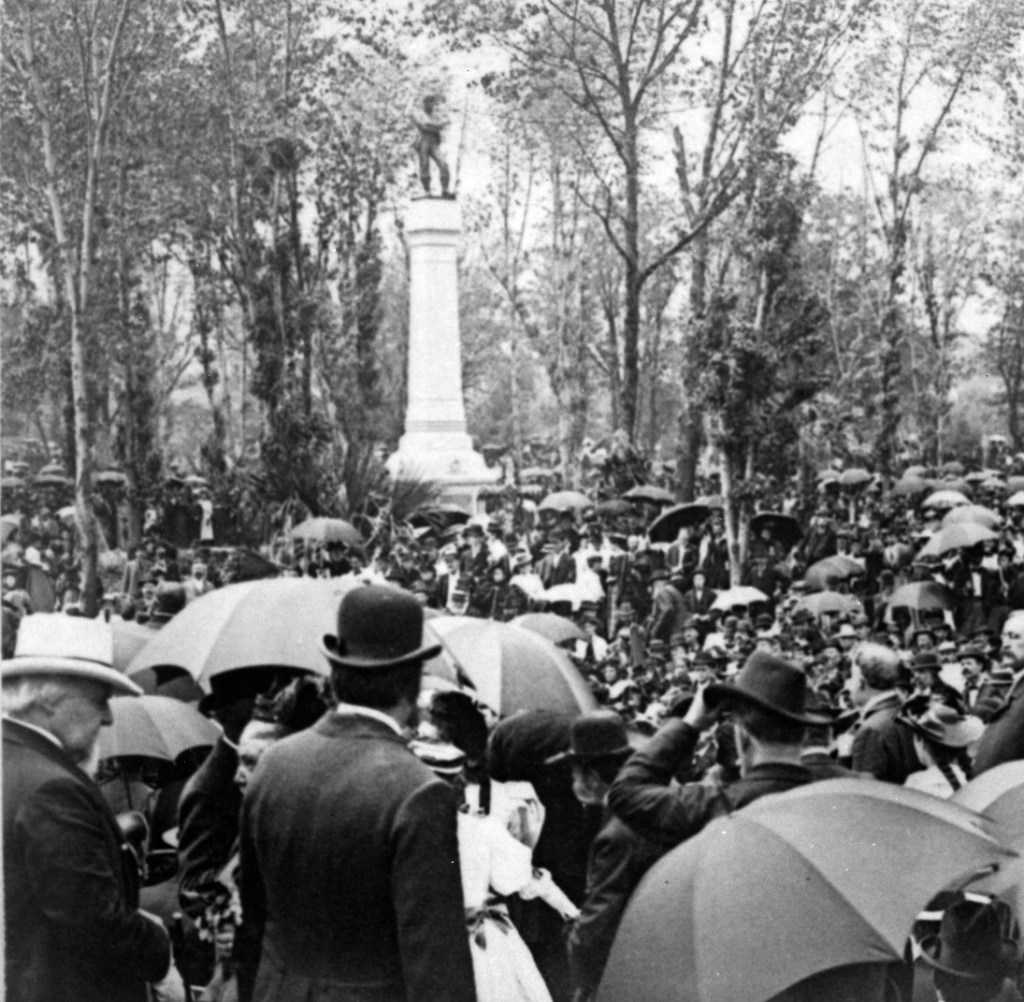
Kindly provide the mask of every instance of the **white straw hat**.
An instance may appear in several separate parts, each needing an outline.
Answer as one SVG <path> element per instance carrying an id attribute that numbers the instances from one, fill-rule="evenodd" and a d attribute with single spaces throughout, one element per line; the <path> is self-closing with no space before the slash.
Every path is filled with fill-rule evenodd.
<path id="1" fill-rule="evenodd" d="M 142 695 L 142 689 L 113 666 L 113 639 L 110 625 L 104 621 L 59 613 L 40 613 L 27 616 L 20 622 L 14 657 L 0 661 L 0 679 L 28 675 L 58 675 L 88 679 L 107 684 L 119 695 Z"/>

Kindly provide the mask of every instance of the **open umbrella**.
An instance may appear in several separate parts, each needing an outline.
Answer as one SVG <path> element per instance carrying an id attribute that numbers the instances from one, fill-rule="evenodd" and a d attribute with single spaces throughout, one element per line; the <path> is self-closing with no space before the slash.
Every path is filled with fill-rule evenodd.
<path id="1" fill-rule="evenodd" d="M 1024 507 L 1024 490 L 1015 493 L 1007 499 L 1006 504 L 1012 507 Z"/>
<path id="2" fill-rule="evenodd" d="M 922 503 L 922 507 L 926 508 L 947 509 L 962 505 L 970 505 L 970 500 L 962 491 L 947 489 L 940 489 L 927 496 Z"/>
<path id="3" fill-rule="evenodd" d="M 931 474 L 930 469 L 926 466 L 918 464 L 919 465 L 913 465 L 904 470 L 902 477 L 908 477 L 913 476 L 927 479 Z"/>
<path id="4" fill-rule="evenodd" d="M 56 517 L 67 525 L 73 525 L 75 518 L 75 508 L 72 504 L 61 508 L 56 511 Z"/>
<path id="5" fill-rule="evenodd" d="M 38 476 L 52 476 L 67 477 L 67 471 L 63 464 L 57 463 L 52 463 L 43 466 L 38 472 Z"/>
<path id="6" fill-rule="evenodd" d="M 930 491 L 932 487 L 931 482 L 920 477 L 905 474 L 892 488 L 892 494 L 895 496 L 916 496 Z"/>
<path id="7" fill-rule="evenodd" d="M 510 580 L 510 585 L 516 588 L 529 598 L 538 600 L 543 597 L 545 590 L 543 582 L 539 575 L 532 572 L 514 575 Z"/>
<path id="8" fill-rule="evenodd" d="M 10 475 L 0 478 L 0 489 L 7 490 L 15 490 L 24 488 L 26 485 L 26 481 L 20 477 Z"/>
<path id="9" fill-rule="evenodd" d="M 737 813 L 720 818 L 670 852 L 649 870 L 631 899 L 620 926 L 596 999 L 606 1002 L 761 1002 L 820 972 L 847 965 L 901 960 L 915 916 L 938 891 L 980 868 L 1014 856 L 994 837 L 993 826 L 972 812 L 939 798 L 870 779 L 839 779 L 818 782 L 757 801 Z"/>
<path id="10" fill-rule="evenodd" d="M 846 581 L 854 577 L 865 575 L 865 569 L 863 565 L 851 557 L 839 554 L 823 559 L 810 566 L 804 576 L 804 582 L 810 588 L 820 591 L 829 590 L 835 582 Z"/>
<path id="11" fill-rule="evenodd" d="M 291 529 L 292 538 L 325 544 L 338 543 L 346 546 L 359 547 L 363 545 L 363 538 L 357 529 L 350 523 L 342 519 L 322 517 L 308 518 Z"/>
<path id="12" fill-rule="evenodd" d="M 595 513 L 600 516 L 605 517 L 617 517 L 628 513 L 634 510 L 632 505 L 627 501 L 623 499 L 610 499 L 598 503 L 595 508 Z"/>
<path id="13" fill-rule="evenodd" d="M 553 493 L 544 498 L 538 507 L 538 511 L 571 512 L 581 512 L 593 506 L 593 501 L 585 495 L 577 491 L 566 490 Z"/>
<path id="14" fill-rule="evenodd" d="M 768 601 L 768 596 L 757 588 L 746 586 L 739 586 L 720 592 L 711 607 L 725 611 L 738 606 L 749 606 Z"/>
<path id="15" fill-rule="evenodd" d="M 122 471 L 114 470 L 103 470 L 95 475 L 95 483 L 106 485 L 123 485 L 127 483 L 127 477 Z"/>
<path id="16" fill-rule="evenodd" d="M 586 640 L 586 634 L 576 623 L 564 617 L 551 613 L 528 613 L 511 619 L 510 625 L 533 632 L 549 640 L 557 645 L 565 643 L 571 640 Z"/>
<path id="17" fill-rule="evenodd" d="M 527 480 L 549 479 L 554 476 L 554 471 L 549 468 L 541 467 L 529 467 L 524 469 L 520 473 L 520 479 Z"/>
<path id="18" fill-rule="evenodd" d="M 872 474 L 867 470 L 863 468 L 852 468 L 842 472 L 838 478 L 839 484 L 845 488 L 852 488 L 862 486 L 873 479 Z"/>
<path id="19" fill-rule="evenodd" d="M 816 617 L 827 614 L 850 615 L 857 615 L 863 612 L 862 602 L 854 596 L 833 591 L 822 591 L 801 597 L 795 604 L 793 611 L 805 610 Z"/>
<path id="20" fill-rule="evenodd" d="M 948 476 L 959 477 L 963 475 L 965 471 L 964 465 L 958 461 L 953 460 L 945 463 L 941 466 L 940 473 L 944 476 Z"/>
<path id="21" fill-rule="evenodd" d="M 186 670 L 208 693 L 212 676 L 238 669 L 259 666 L 277 666 L 326 675 L 329 667 L 318 646 L 323 635 L 336 631 L 338 607 L 343 594 L 358 584 L 340 579 L 272 578 L 223 586 L 191 602 L 156 634 L 129 664 L 129 676 L 148 668 L 176 668 Z"/>
<path id="22" fill-rule="evenodd" d="M 597 702 L 589 687 L 566 653 L 549 640 L 525 629 L 492 621 L 475 619 L 444 631 L 439 639 L 456 666 L 460 676 L 471 683 L 480 700 L 502 717 L 520 710 L 543 709 L 577 714 L 597 708 Z M 444 619 L 430 620 L 427 628 L 436 632 Z"/>
<path id="23" fill-rule="evenodd" d="M 53 474 L 39 474 L 33 480 L 33 486 L 42 487 L 67 487 L 72 485 L 72 481 L 65 476 Z"/>
<path id="24" fill-rule="evenodd" d="M 948 526 L 935 533 L 918 553 L 916 557 L 938 557 L 954 549 L 970 548 L 984 541 L 998 539 L 998 534 L 983 526 L 968 522 Z"/>
<path id="25" fill-rule="evenodd" d="M 909 583 L 896 588 L 889 597 L 886 604 L 893 608 L 902 607 L 917 611 L 940 610 L 949 610 L 955 608 L 955 599 L 951 590 L 944 585 L 933 581 Z"/>
<path id="26" fill-rule="evenodd" d="M 954 793 L 950 799 L 954 803 L 983 815 L 998 825 L 1001 839 L 1020 852 L 1024 852 L 1024 761 L 1016 760 L 999 764 L 977 776 Z M 971 885 L 971 890 L 999 895 L 1018 911 L 1024 902 L 1024 855 L 1002 867 L 994 873 Z"/>
<path id="27" fill-rule="evenodd" d="M 802 538 L 803 532 L 801 525 L 796 518 L 782 513 L 768 512 L 761 512 L 751 518 L 750 523 L 751 532 L 758 535 L 767 530 L 772 539 L 778 542 L 786 549 L 793 547 Z"/>
<path id="28" fill-rule="evenodd" d="M 676 503 L 676 496 L 663 488 L 652 485 L 636 485 L 621 496 L 626 500 L 644 502 L 660 505 L 672 505 Z"/>
<path id="29" fill-rule="evenodd" d="M 724 503 L 721 494 L 708 494 L 706 495 L 701 495 L 696 498 L 694 503 L 704 505 L 714 509 L 721 509 Z"/>
<path id="30" fill-rule="evenodd" d="M 974 504 L 955 507 L 947 512 L 942 521 L 943 528 L 956 524 L 965 523 L 974 523 L 993 530 L 998 529 L 1002 522 L 1001 515 L 989 508 Z"/>
<path id="31" fill-rule="evenodd" d="M 700 524 L 708 518 L 712 510 L 710 506 L 697 502 L 684 504 L 676 505 L 665 510 L 655 519 L 651 523 L 648 529 L 648 536 L 651 542 L 672 543 L 677 539 L 680 529 Z"/>
<path id="32" fill-rule="evenodd" d="M 193 707 L 179 700 L 159 695 L 115 697 L 109 701 L 113 721 L 111 725 L 101 728 L 99 739 L 99 754 L 101 759 L 126 756 L 142 756 L 174 762 L 181 753 L 191 748 L 214 745 L 220 733 L 219 729 Z"/>
<path id="33" fill-rule="evenodd" d="M 0 542 L 5 543 L 15 531 L 20 530 L 21 524 L 21 515 L 17 514 L 0 515 Z"/>
<path id="34" fill-rule="evenodd" d="M 470 520 L 470 513 L 455 504 L 447 503 L 440 503 L 421 508 L 408 519 L 410 526 L 419 527 L 427 526 L 449 528 L 455 525 L 464 525 Z"/>
<path id="35" fill-rule="evenodd" d="M 1008 477 L 1005 483 L 1005 489 L 1006 493 L 1011 494 L 1015 493 L 1019 491 L 1024 491 L 1024 476 L 1018 475 Z"/>

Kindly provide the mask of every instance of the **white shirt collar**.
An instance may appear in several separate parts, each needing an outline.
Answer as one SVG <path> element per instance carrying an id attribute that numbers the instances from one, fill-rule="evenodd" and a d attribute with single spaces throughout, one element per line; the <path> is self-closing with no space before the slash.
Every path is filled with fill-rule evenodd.
<path id="1" fill-rule="evenodd" d="M 37 725 L 28 722 L 24 720 L 13 717 L 6 713 L 2 714 L 3 719 L 36 732 L 43 736 L 63 751 L 63 746 L 59 739 L 52 733 Z"/>
<path id="2" fill-rule="evenodd" d="M 382 711 L 367 707 L 344 703 L 339 703 L 335 711 L 340 715 L 356 715 L 368 717 L 385 724 L 400 737 L 404 737 L 402 730 L 394 719 Z"/>

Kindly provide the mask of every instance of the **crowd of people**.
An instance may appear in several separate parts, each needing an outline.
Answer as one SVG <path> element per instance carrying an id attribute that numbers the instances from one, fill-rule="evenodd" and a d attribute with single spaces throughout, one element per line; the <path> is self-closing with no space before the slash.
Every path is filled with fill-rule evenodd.
<path id="1" fill-rule="evenodd" d="M 596 997 L 622 916 L 649 867 L 708 824 L 761 798 L 827 778 L 868 778 L 948 799 L 980 774 L 1024 755 L 1024 508 L 1012 459 L 1004 470 L 909 470 L 895 485 L 829 470 L 810 497 L 767 484 L 744 566 L 734 574 L 717 496 L 676 507 L 658 486 L 613 499 L 603 479 L 587 494 L 495 491 L 478 517 L 437 505 L 380 538 L 284 533 L 260 554 L 221 546 L 206 520 L 184 546 L 168 541 L 166 512 L 155 511 L 145 540 L 106 563 L 102 611 L 95 620 L 81 615 L 73 531 L 42 498 L 26 498 L 5 531 L 3 554 L 4 844 L 8 990 L 12 999 L 104 998 L 181 998 L 188 983 L 205 999 L 467 999 L 583 1002 Z M 341 578 L 364 585 L 344 592 L 335 632 L 321 639 L 324 673 L 313 677 L 267 664 L 213 676 L 199 708 L 221 728 L 215 745 L 156 772 L 147 762 L 96 763 L 95 740 L 111 694 L 138 694 L 138 686 L 112 666 L 110 622 L 130 620 L 157 629 L 212 590 L 241 579 L 277 575 Z M 1013 999 L 1021 932 L 1006 902 L 958 890 L 946 894 L 902 963 L 868 963 L 795 986 L 780 998 Z M 421 666 L 436 653 L 423 630 L 424 615 L 510 621 L 537 611 L 560 617 L 560 645 L 589 684 L 594 704 L 575 714 L 538 708 L 500 717 L 467 690 L 423 691 Z M 144 790 L 143 843 L 131 854 L 113 818 L 130 783 Z M 160 889 L 163 920 L 137 907 Z M 166 925 L 180 937 L 171 961 Z"/>

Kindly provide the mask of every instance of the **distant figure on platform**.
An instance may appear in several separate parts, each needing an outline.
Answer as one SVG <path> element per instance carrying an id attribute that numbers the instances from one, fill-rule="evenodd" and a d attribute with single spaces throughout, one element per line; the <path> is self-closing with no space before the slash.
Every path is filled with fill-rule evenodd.
<path id="1" fill-rule="evenodd" d="M 422 100 L 422 110 L 415 111 L 412 117 L 418 131 L 418 135 L 414 147 L 418 155 L 420 180 L 427 195 L 431 194 L 430 160 L 434 160 L 439 172 L 442 197 L 449 197 L 450 171 L 441 149 L 443 132 L 449 121 L 443 107 L 443 100 L 438 94 L 427 94 Z"/>

